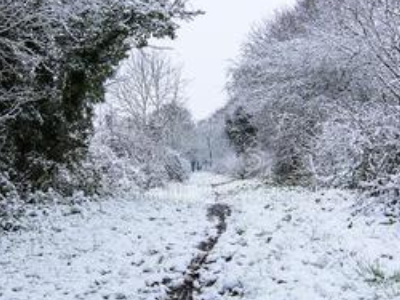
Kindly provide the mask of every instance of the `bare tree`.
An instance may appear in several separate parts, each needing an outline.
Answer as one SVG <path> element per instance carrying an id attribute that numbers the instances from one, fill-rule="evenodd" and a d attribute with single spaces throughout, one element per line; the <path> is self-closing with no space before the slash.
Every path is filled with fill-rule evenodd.
<path id="1" fill-rule="evenodd" d="M 179 103 L 183 101 L 183 94 L 185 83 L 182 77 L 181 67 L 174 65 L 168 56 L 156 50 L 133 50 L 127 60 L 125 65 L 121 68 L 119 76 L 117 76 L 116 82 L 111 88 L 111 95 L 115 98 L 117 107 L 121 108 L 128 114 L 135 124 L 144 129 L 149 123 L 149 118 L 151 114 L 157 114 L 165 104 L 176 102 Z"/>

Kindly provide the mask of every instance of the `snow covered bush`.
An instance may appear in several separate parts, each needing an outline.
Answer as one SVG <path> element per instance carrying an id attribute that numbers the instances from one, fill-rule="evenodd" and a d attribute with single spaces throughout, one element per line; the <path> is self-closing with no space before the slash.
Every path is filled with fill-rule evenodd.
<path id="1" fill-rule="evenodd" d="M 6 174 L 0 173 L 0 231 L 9 231 L 18 230 L 21 225 L 21 218 L 24 212 L 24 204 L 20 197 L 17 189 L 12 182 L 10 182 Z"/>
<path id="2" fill-rule="evenodd" d="M 336 121 L 332 120 L 323 124 L 323 130 L 316 143 L 314 151 L 315 154 L 312 161 L 313 169 L 314 173 L 319 184 L 324 186 L 328 186 L 348 188 L 352 188 L 356 187 L 356 175 L 358 166 L 360 166 L 362 154 L 361 142 L 361 136 L 357 129 L 351 126 L 353 124 L 348 120 Z"/>
<path id="3" fill-rule="evenodd" d="M 72 196 L 77 190 L 83 193 L 87 196 L 91 196 L 101 191 L 101 171 L 98 166 L 94 161 L 90 154 L 85 160 L 68 167 L 60 165 L 57 168 L 55 175 L 52 176 L 52 181 L 50 187 L 62 195 L 67 196 Z"/>
<path id="4" fill-rule="evenodd" d="M 244 179 L 263 175 L 264 170 L 265 156 L 262 151 L 259 150 L 258 143 L 258 129 L 254 123 L 252 115 L 246 112 L 243 107 L 239 106 L 235 110 L 232 115 L 226 119 L 225 129 L 225 133 L 230 144 L 234 150 L 237 157 L 237 159 L 231 162 L 235 163 L 231 167 L 231 174 L 237 178 Z"/>
<path id="5" fill-rule="evenodd" d="M 105 192 L 125 191 L 133 189 L 148 189 L 164 185 L 170 181 L 183 181 L 187 179 L 190 171 L 187 160 L 183 158 L 176 152 L 162 145 L 158 145 L 148 138 L 144 136 L 128 134 L 119 136 L 118 140 L 123 139 L 124 143 L 113 144 L 113 139 L 107 139 L 107 132 L 102 132 L 98 133 L 93 139 L 90 152 L 93 164 L 98 172 L 100 179 L 101 190 Z"/>
<path id="6" fill-rule="evenodd" d="M 97 136 L 95 136 L 90 148 L 90 154 L 92 161 L 100 176 L 100 187 L 99 192 L 106 193 L 111 193 L 117 190 L 125 191 L 137 188 L 137 184 L 134 184 L 137 180 L 138 167 L 133 160 L 119 154 L 107 144 L 101 144 Z"/>
<path id="7" fill-rule="evenodd" d="M 190 167 L 189 162 L 178 153 L 174 151 L 170 150 L 168 152 L 167 150 L 164 160 L 164 167 L 168 175 L 168 179 L 171 181 L 183 182 L 189 178 L 190 171 Z"/>
<path id="8" fill-rule="evenodd" d="M 173 152 L 168 149 L 163 149 L 167 152 L 164 154 L 158 154 L 159 156 L 154 157 L 154 159 L 147 162 L 142 165 L 139 170 L 138 175 L 138 181 L 136 182 L 140 188 L 147 190 L 153 188 L 162 186 L 171 181 L 183 182 L 189 178 L 189 163 L 178 154 Z"/>

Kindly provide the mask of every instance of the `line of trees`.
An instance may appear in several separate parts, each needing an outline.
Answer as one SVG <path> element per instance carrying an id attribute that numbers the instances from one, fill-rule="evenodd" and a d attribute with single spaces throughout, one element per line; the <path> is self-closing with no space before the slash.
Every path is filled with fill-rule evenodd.
<path id="1" fill-rule="evenodd" d="M 191 19 L 200 12 L 188 10 L 186 1 L 178 0 L 84 0 L 80 1 L 60 0 L 2 0 L 0 4 L 0 197 L 0 206 L 11 198 L 10 194 L 26 195 L 35 190 L 46 190 L 59 187 L 55 179 L 67 169 L 73 174 L 77 174 L 87 156 L 90 138 L 93 134 L 93 117 L 95 104 L 103 102 L 105 95 L 105 84 L 114 74 L 119 64 L 127 55 L 128 49 L 145 47 L 150 38 L 175 37 L 180 22 Z"/>
<path id="2" fill-rule="evenodd" d="M 241 58 L 232 69 L 228 89 L 231 99 L 226 111 L 231 112 L 242 106 L 248 114 L 252 115 L 252 121 L 258 130 L 258 149 L 273 161 L 269 166 L 269 177 L 276 183 L 285 184 L 318 185 L 361 189 L 374 196 L 382 195 L 388 199 L 398 199 L 400 189 L 400 28 L 399 1 L 391 0 L 300 0 L 294 8 L 277 13 L 275 20 L 261 23 L 252 31 L 243 47 Z"/>
<path id="3" fill-rule="evenodd" d="M 112 184 L 123 181 L 130 185 L 137 185 L 146 189 L 160 185 L 171 180 L 183 181 L 189 176 L 189 154 L 195 126 L 190 113 L 184 106 L 185 98 L 185 82 L 182 75 L 181 67 L 172 62 L 166 53 L 155 50 L 132 50 L 130 57 L 124 62 L 115 79 L 115 83 L 110 86 L 106 104 L 100 107 L 97 116 L 96 132 L 91 147 L 93 156 L 97 158 L 97 166 L 104 166 L 102 174 L 107 177 L 107 181 Z"/>

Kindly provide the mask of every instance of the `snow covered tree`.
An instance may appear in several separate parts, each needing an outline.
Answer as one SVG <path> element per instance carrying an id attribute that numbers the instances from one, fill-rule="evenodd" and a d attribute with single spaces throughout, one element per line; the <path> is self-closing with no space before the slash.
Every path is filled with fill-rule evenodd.
<path id="1" fill-rule="evenodd" d="M 397 1 L 363 1 L 303 0 L 290 10 L 279 13 L 274 20 L 263 23 L 252 32 L 244 46 L 241 58 L 232 69 L 228 87 L 231 99 L 227 109 L 243 106 L 248 112 L 253 114 L 258 133 L 260 149 L 271 156 L 275 181 L 288 182 L 352 187 L 368 191 L 372 195 L 398 195 L 399 162 L 398 127 L 399 111 L 398 106 L 400 93 L 398 87 L 400 57 L 398 47 L 400 22 Z"/>
<path id="2" fill-rule="evenodd" d="M 252 176 L 254 172 L 258 172 L 258 163 L 260 158 L 255 150 L 256 150 L 258 144 L 257 139 L 257 134 L 258 130 L 255 126 L 252 121 L 253 116 L 246 112 L 243 107 L 238 107 L 234 112 L 232 117 L 226 119 L 225 131 L 229 141 L 236 153 L 238 160 L 237 168 L 234 168 L 234 173 L 242 179 Z"/>
<path id="3" fill-rule="evenodd" d="M 115 83 L 111 86 L 110 91 L 111 96 L 115 98 L 116 104 L 121 110 L 121 113 L 129 114 L 134 124 L 144 130 L 149 124 L 149 119 L 151 114 L 158 114 L 163 106 L 173 102 L 177 103 L 183 101 L 183 94 L 185 85 L 182 76 L 181 68 L 173 63 L 167 55 L 159 50 L 152 50 L 143 49 L 139 50 L 132 50 L 128 59 L 126 60 L 114 81 Z"/>
<path id="4" fill-rule="evenodd" d="M 194 133 L 194 124 L 191 113 L 181 104 L 175 101 L 163 105 L 150 116 L 149 121 L 148 132 L 154 139 L 171 148 L 179 152 L 184 154 L 188 152 L 191 146 L 190 145 L 192 137 Z"/>
<path id="5" fill-rule="evenodd" d="M 131 55 L 123 63 L 117 75 L 109 87 L 107 100 L 107 104 L 99 106 L 100 112 L 103 108 L 105 112 L 98 114 L 96 131 L 91 148 L 96 157 L 102 157 L 103 153 L 98 153 L 97 148 L 102 148 L 118 161 L 113 167 L 112 161 L 106 164 L 108 181 L 114 185 L 123 178 L 133 186 L 138 186 L 146 189 L 165 184 L 168 180 L 183 181 L 188 177 L 188 165 L 186 160 L 190 142 L 193 135 L 194 125 L 190 112 L 184 107 L 185 87 L 181 72 L 181 68 L 172 61 L 166 52 L 140 49 L 131 51 Z M 109 161 L 109 159 L 97 159 L 100 164 L 104 161 Z M 123 173 L 119 176 L 114 175 Z"/>
<path id="6" fill-rule="evenodd" d="M 74 2 L 66 1 L 3 1 L 0 5 L 0 58 L 1 69 L 0 90 L 1 103 L 0 110 L 1 156 L 3 172 L 13 170 L 8 174 L 11 180 L 23 185 L 25 189 L 48 187 L 60 166 L 70 166 L 82 159 L 86 153 L 88 145 L 87 141 L 92 131 L 93 106 L 103 100 L 105 92 L 104 83 L 113 75 L 118 64 L 126 55 L 128 49 L 137 46 L 145 46 L 149 38 L 174 37 L 178 26 L 177 21 L 191 19 L 198 12 L 187 11 L 185 1 L 139 1 L 95 0 Z"/>
<path id="7" fill-rule="evenodd" d="M 238 107 L 231 118 L 227 118 L 226 123 L 226 133 L 237 154 L 240 155 L 245 154 L 248 150 L 256 147 L 257 143 L 257 129 L 252 123 L 252 116 L 245 111 L 243 107 Z"/>

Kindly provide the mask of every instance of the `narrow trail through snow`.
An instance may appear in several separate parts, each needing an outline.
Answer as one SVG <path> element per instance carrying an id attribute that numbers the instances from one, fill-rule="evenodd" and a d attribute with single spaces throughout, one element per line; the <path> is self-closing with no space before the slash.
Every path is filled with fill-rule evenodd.
<path id="1" fill-rule="evenodd" d="M 200 294 L 203 287 L 199 281 L 201 277 L 201 270 L 207 262 L 207 259 L 218 242 L 220 238 L 227 228 L 227 217 L 231 215 L 231 210 L 229 206 L 225 204 L 217 204 L 212 205 L 208 208 L 207 215 L 210 221 L 217 219 L 216 231 L 216 235 L 208 237 L 207 240 L 201 242 L 198 247 L 200 251 L 193 259 L 184 275 L 184 279 L 183 283 L 177 287 L 174 287 L 169 290 L 167 300 L 194 300 L 194 293 Z"/>
<path id="2" fill-rule="evenodd" d="M 234 181 L 222 182 L 210 184 L 214 196 L 215 202 L 214 204 L 210 204 L 207 209 L 207 219 L 211 222 L 216 222 L 215 229 L 215 233 L 207 233 L 208 237 L 199 244 L 197 248 L 199 251 L 192 260 L 186 271 L 183 275 L 183 283 L 175 287 L 173 286 L 168 288 L 167 299 L 165 300 L 193 300 L 196 295 L 201 295 L 203 287 L 201 281 L 201 274 L 202 270 L 208 262 L 207 261 L 208 257 L 211 255 L 212 251 L 218 243 L 221 237 L 227 231 L 227 218 L 231 215 L 232 211 L 230 206 L 223 203 L 219 203 L 220 194 L 214 190 L 217 186 L 226 185 Z"/>

